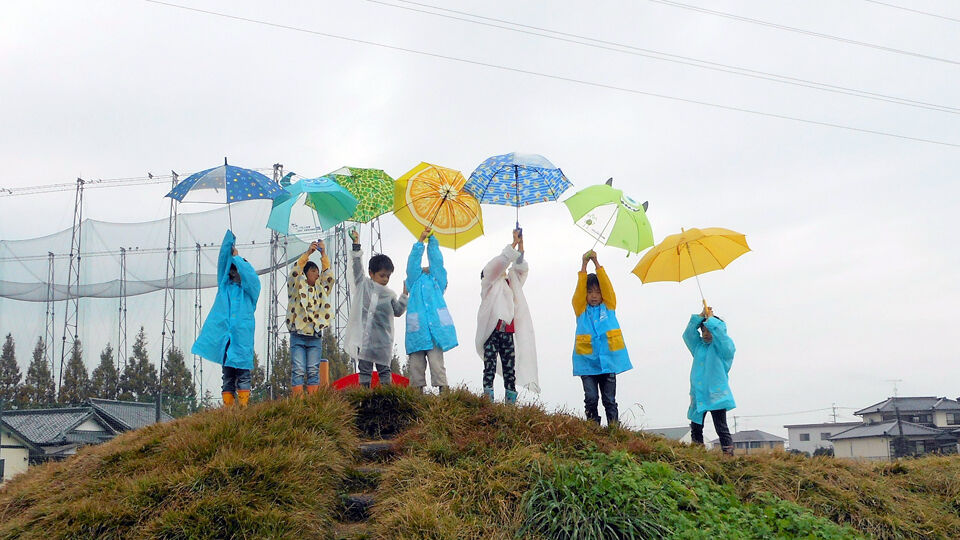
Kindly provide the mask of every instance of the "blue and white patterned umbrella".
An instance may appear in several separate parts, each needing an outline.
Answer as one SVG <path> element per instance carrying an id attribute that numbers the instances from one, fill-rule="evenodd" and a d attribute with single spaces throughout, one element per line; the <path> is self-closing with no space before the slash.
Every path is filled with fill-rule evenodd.
<path id="1" fill-rule="evenodd" d="M 517 226 L 519 229 L 519 208 L 526 205 L 557 200 L 560 195 L 572 185 L 563 172 L 543 156 L 532 154 L 509 153 L 488 158 L 474 170 L 464 188 L 469 192 L 481 203 L 513 206 L 517 208 Z"/>
<path id="2" fill-rule="evenodd" d="M 228 165 L 226 158 L 223 165 L 201 171 L 193 174 L 176 185 L 166 196 L 182 202 L 190 194 L 205 190 L 213 190 L 216 202 L 232 203 L 256 199 L 273 199 L 285 193 L 282 187 L 266 176 L 254 170 Z"/>

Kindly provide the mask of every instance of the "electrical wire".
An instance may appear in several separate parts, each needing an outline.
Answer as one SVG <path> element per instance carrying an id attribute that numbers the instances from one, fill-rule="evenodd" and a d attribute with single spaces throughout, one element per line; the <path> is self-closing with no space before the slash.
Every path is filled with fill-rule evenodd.
<path id="1" fill-rule="evenodd" d="M 870 129 L 786 115 L 674 96 L 603 83 L 523 69 L 409 48 L 389 45 L 373 41 L 266 21 L 171 3 L 158 0 L 143 0 L 149 3 L 236 20 L 287 30 L 320 36 L 440 59 L 539 77 L 569 82 L 582 85 L 680 102 L 695 104 L 718 109 L 745 113 L 755 115 L 851 131 L 932 144 L 956 148 L 960 148 L 960 144 L 940 140 L 904 135 L 891 132 Z"/>
<path id="2" fill-rule="evenodd" d="M 394 4 L 380 0 L 365 0 L 371 3 L 461 21 L 584 46 L 705 69 L 791 85 L 925 109 L 954 114 L 960 114 L 960 108 L 921 101 L 825 83 L 706 60 L 638 47 L 626 44 L 500 19 L 409 0 L 393 0 L 399 2 L 465 16 L 459 17 L 417 8 Z M 516 28 L 465 18 L 469 17 L 521 27 Z M 558 35 L 543 34 L 539 32 L 547 32 Z M 521 28 L 536 30 L 536 32 L 522 29 Z"/>
<path id="3" fill-rule="evenodd" d="M 872 43 L 860 41 L 842 37 L 784 25 L 767 21 L 741 16 L 734 14 L 668 0 L 647 0 L 652 2 L 740 21 L 797 33 L 809 36 L 832 40 L 848 44 L 855 45 L 898 54 L 906 55 L 949 64 L 960 65 L 960 61 L 905 50 Z"/>
<path id="4" fill-rule="evenodd" d="M 942 19 L 955 22 L 960 22 L 960 18 L 954 18 L 935 13 L 918 10 L 894 4 L 883 2 L 876 0 L 864 0 L 864 1 L 893 8 L 928 16 Z"/>

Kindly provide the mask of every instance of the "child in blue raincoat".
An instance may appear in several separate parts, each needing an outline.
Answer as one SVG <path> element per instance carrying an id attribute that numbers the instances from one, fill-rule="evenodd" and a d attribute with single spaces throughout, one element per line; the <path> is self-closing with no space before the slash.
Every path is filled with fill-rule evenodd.
<path id="1" fill-rule="evenodd" d="M 729 384 L 728 374 L 732 364 L 735 352 L 735 345 L 728 335 L 725 322 L 714 316 L 711 307 L 705 307 L 701 313 L 692 315 L 683 334 L 683 340 L 693 356 L 690 378 L 690 404 L 687 415 L 691 423 L 691 437 L 694 444 L 703 445 L 703 426 L 706 413 L 710 412 L 724 453 L 733 455 L 733 443 L 726 419 L 726 411 L 734 409 L 736 405 Z"/>
<path id="2" fill-rule="evenodd" d="M 234 234 L 227 229 L 219 254 L 217 271 L 218 289 L 213 306 L 207 316 L 200 334 L 191 349 L 192 353 L 222 365 L 222 398 L 225 406 L 232 406 L 236 400 L 243 408 L 248 404 L 251 386 L 251 371 L 254 367 L 253 352 L 255 326 L 254 313 L 260 291 L 260 281 L 253 266 L 237 254 Z"/>
<path id="3" fill-rule="evenodd" d="M 429 363 L 432 386 L 438 387 L 441 393 L 447 390 L 448 385 L 444 363 L 444 353 L 458 345 L 455 327 L 443 296 L 447 286 L 447 276 L 438 240 L 430 234 L 430 228 L 426 228 L 413 246 L 407 262 L 407 274 L 405 285 L 409 292 L 406 320 L 405 350 L 409 357 L 408 362 L 410 385 L 422 391 L 426 384 L 426 368 Z M 427 252 L 429 267 L 421 267 L 425 239 L 428 243 Z"/>
<path id="4" fill-rule="evenodd" d="M 621 330 L 615 313 L 616 303 L 615 293 L 604 268 L 599 265 L 596 253 L 591 250 L 583 255 L 577 285 L 572 302 L 577 321 L 575 344 L 573 354 L 573 375 L 581 377 L 584 393 L 585 412 L 587 419 L 600 424 L 598 401 L 601 396 L 608 425 L 618 424 L 618 406 L 616 402 L 616 375 L 632 368 Z M 587 274 L 587 265 L 592 260 L 596 273 Z"/>

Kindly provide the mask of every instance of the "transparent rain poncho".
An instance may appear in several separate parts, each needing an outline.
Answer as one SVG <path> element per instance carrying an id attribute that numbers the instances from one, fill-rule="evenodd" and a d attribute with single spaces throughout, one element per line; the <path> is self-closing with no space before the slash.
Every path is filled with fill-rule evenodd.
<path id="1" fill-rule="evenodd" d="M 407 295 L 398 296 L 392 290 L 373 281 L 367 274 L 361 250 L 354 250 L 347 239 L 347 248 L 351 250 L 348 259 L 348 282 L 350 294 L 350 316 L 345 330 L 344 341 L 344 348 L 353 359 L 369 361 L 379 365 L 389 366 L 393 356 L 394 336 L 394 318 L 405 314 L 407 303 Z"/>

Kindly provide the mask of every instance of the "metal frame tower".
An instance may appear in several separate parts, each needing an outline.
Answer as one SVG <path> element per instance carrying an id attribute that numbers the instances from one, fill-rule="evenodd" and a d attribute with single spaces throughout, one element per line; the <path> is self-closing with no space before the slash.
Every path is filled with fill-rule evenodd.
<path id="1" fill-rule="evenodd" d="M 371 251 L 370 256 L 377 254 L 381 254 L 383 251 L 379 216 L 369 222 L 370 228 L 370 235 Z"/>
<path id="2" fill-rule="evenodd" d="M 51 375 L 56 372 L 54 358 L 55 322 L 55 306 L 54 271 L 55 257 L 53 252 L 48 252 L 48 271 L 47 276 L 46 299 L 45 327 L 44 336 L 44 362 L 50 366 Z"/>
<path id="3" fill-rule="evenodd" d="M 265 328 L 266 332 L 266 349 L 264 365 L 265 379 L 269 393 L 269 398 L 273 399 L 274 395 L 273 386 L 269 381 L 279 345 L 280 296 L 281 292 L 277 283 L 277 273 L 283 265 L 282 280 L 286 277 L 287 244 L 285 235 L 281 245 L 280 234 L 275 231 L 271 231 L 270 249 L 270 269 L 267 274 L 268 282 L 268 302 Z M 283 165 L 278 163 L 273 165 L 273 179 L 278 185 L 283 176 Z"/>
<path id="4" fill-rule="evenodd" d="M 167 260 L 164 287 L 164 315 L 161 336 L 161 352 L 159 364 L 156 393 L 155 422 L 160 422 L 163 396 L 162 380 L 165 359 L 168 349 L 173 346 L 175 338 L 175 310 L 176 290 L 170 286 L 171 277 L 176 276 L 177 206 L 177 201 L 171 196 L 168 225 Z M 171 171 L 171 187 L 175 187 L 179 177 L 175 171 Z"/>
<path id="5" fill-rule="evenodd" d="M 334 269 L 335 278 L 334 295 L 335 304 L 334 325 L 333 332 L 336 337 L 338 346 L 343 349 L 343 335 L 346 327 L 350 306 L 350 296 L 348 284 L 348 260 L 350 247 L 346 245 L 347 233 L 347 227 L 342 223 L 336 226 L 334 233 L 334 245 L 332 265 Z"/>
<path id="6" fill-rule="evenodd" d="M 194 342 L 200 334 L 202 323 L 201 275 L 201 247 L 200 243 L 195 243 L 195 276 L 194 299 Z M 203 400 L 203 359 L 194 353 L 193 358 L 193 378 L 194 384 L 196 387 L 199 380 L 199 401 Z"/>
<path id="7" fill-rule="evenodd" d="M 85 181 L 81 178 L 77 178 L 76 185 L 74 214 L 71 239 L 71 248 L 69 256 L 69 266 L 66 296 L 66 305 L 64 317 L 64 328 L 62 336 L 62 348 L 57 389 L 58 395 L 62 384 L 63 368 L 68 349 L 67 341 L 70 341 L 70 350 L 72 350 L 78 337 L 79 307 L 79 292 L 81 253 L 83 188 Z"/>
<path id="8" fill-rule="evenodd" d="M 118 336 L 116 353 L 117 359 L 118 386 L 117 393 L 119 396 L 119 376 L 126 362 L 127 356 L 127 264 L 126 262 L 127 250 L 121 246 L 120 251 L 120 270 L 119 289 L 118 312 Z"/>

